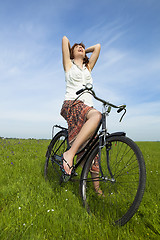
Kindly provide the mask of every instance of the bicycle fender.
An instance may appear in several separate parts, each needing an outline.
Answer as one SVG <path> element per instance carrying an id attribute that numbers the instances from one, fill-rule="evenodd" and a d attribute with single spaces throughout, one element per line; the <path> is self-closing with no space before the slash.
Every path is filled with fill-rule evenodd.
<path id="1" fill-rule="evenodd" d="M 116 133 L 112 133 L 107 136 L 107 138 L 114 136 L 126 136 L 126 133 L 124 132 L 114 132 Z"/>

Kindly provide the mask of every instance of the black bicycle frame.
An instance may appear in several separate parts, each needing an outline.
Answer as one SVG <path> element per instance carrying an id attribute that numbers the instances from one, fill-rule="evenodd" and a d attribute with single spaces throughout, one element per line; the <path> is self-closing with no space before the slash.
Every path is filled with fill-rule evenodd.
<path id="1" fill-rule="evenodd" d="M 112 173 L 110 168 L 109 157 L 109 152 L 111 148 L 111 144 L 108 144 L 107 142 L 107 138 L 114 135 L 119 136 L 125 136 L 125 133 L 123 132 L 118 132 L 111 134 L 107 133 L 106 124 L 106 116 L 107 112 L 104 112 L 103 111 L 101 120 L 94 134 L 88 143 L 78 152 L 75 154 L 77 155 L 83 152 L 85 152 L 84 153 L 80 159 L 74 166 L 72 171 L 74 172 L 78 167 L 90 154 L 94 148 L 98 146 L 99 148 L 99 153 L 98 151 L 99 156 L 98 159 L 101 176 L 102 181 L 105 180 L 113 181 L 114 183 L 114 177 Z M 106 158 L 108 171 L 110 175 L 111 179 L 107 179 L 109 178 L 106 176 L 104 176 L 101 165 L 101 150 L 104 146 L 105 144 L 106 150 Z M 100 128 L 102 124 L 102 129 L 98 135 L 97 133 Z M 93 182 L 93 178 L 91 178 L 92 180 Z M 97 178 L 98 177 L 94 178 L 97 179 Z M 98 178 L 99 180 L 99 177 Z"/>

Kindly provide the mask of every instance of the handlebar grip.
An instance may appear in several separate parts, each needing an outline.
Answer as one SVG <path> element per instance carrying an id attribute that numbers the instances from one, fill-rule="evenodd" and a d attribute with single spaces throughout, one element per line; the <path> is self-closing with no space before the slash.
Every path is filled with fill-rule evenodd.
<path id="1" fill-rule="evenodd" d="M 84 89 L 81 89 L 77 91 L 76 94 L 77 95 L 78 95 L 84 91 Z"/>
<path id="2" fill-rule="evenodd" d="M 119 108 L 117 111 L 117 113 L 119 113 L 125 108 Z"/>

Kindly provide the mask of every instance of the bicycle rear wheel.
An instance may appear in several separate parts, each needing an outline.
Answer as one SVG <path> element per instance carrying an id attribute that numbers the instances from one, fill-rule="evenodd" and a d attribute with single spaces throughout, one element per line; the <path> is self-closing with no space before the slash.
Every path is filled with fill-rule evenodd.
<path id="1" fill-rule="evenodd" d="M 141 152 L 137 145 L 130 139 L 124 136 L 112 136 L 107 138 L 107 144 L 102 148 L 101 155 L 101 162 L 100 166 L 103 172 L 100 171 L 98 178 L 94 179 L 91 178 L 90 170 L 92 162 L 94 158 L 97 154 L 99 150 L 99 146 L 95 147 L 95 148 L 87 161 L 83 169 L 81 177 L 80 187 L 82 198 L 83 204 L 89 213 L 93 213 L 97 217 L 105 219 L 109 223 L 120 225 L 122 226 L 128 222 L 136 212 L 141 202 L 144 193 L 146 177 L 145 163 Z M 93 181 L 98 181 L 99 187 L 102 191 L 104 195 L 98 195 L 94 190 Z"/>
<path id="2" fill-rule="evenodd" d="M 61 160 L 61 156 L 68 148 L 68 135 L 66 130 L 61 130 L 63 131 L 58 132 L 51 141 L 46 154 L 46 159 L 44 173 L 46 180 L 54 181 L 56 183 L 61 183 L 63 175 L 61 170 L 60 167 L 62 164 Z"/>

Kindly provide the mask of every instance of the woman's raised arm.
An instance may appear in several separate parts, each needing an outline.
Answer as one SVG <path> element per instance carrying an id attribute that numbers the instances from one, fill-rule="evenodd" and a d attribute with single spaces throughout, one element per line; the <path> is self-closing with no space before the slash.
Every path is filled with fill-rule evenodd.
<path id="1" fill-rule="evenodd" d="M 89 60 L 89 66 L 90 70 L 92 70 L 99 56 L 100 51 L 101 47 L 101 45 L 100 44 L 96 44 L 96 45 L 90 47 L 85 50 L 86 53 L 88 53 L 92 52 L 92 54 Z"/>
<path id="2" fill-rule="evenodd" d="M 70 43 L 67 37 L 65 35 L 62 39 L 62 49 L 63 61 L 63 65 L 64 69 L 66 72 L 70 70 L 68 69 L 70 69 L 72 65 L 70 57 L 70 50 L 71 46 L 70 48 Z"/>

